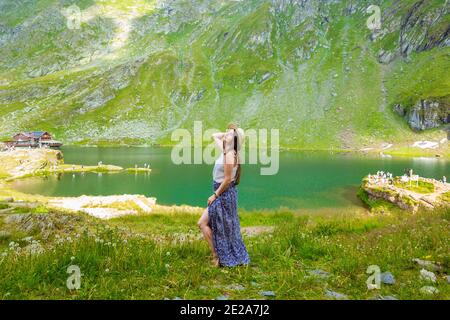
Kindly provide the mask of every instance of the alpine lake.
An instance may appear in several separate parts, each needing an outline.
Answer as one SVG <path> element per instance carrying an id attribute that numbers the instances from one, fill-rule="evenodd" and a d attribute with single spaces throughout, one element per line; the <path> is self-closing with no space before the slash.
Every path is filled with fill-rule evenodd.
<path id="1" fill-rule="evenodd" d="M 243 164 L 242 175 L 239 187 L 239 207 L 248 210 L 287 208 L 315 210 L 363 207 L 363 203 L 356 196 L 362 178 L 368 174 L 382 171 L 400 175 L 404 173 L 405 169 L 411 168 L 422 177 L 441 179 L 444 175 L 450 178 L 450 161 L 438 158 L 413 157 L 387 157 L 349 153 L 290 151 L 279 151 L 279 171 L 273 175 L 261 175 L 261 168 L 269 165 Z M 158 203 L 164 205 L 185 205 L 205 207 L 207 198 L 212 194 L 212 164 L 187 164 L 175 165 L 171 158 L 172 148 L 166 147 L 63 147 L 64 162 L 72 164 L 95 165 L 99 163 L 118 165 L 127 168 L 149 164 L 152 171 L 148 173 L 134 173 L 124 172 L 107 174 L 95 173 L 57 174 L 46 177 L 34 177 L 15 180 L 12 187 L 22 192 L 52 196 L 108 195 L 127 194 L 140 194 L 156 198 Z"/>

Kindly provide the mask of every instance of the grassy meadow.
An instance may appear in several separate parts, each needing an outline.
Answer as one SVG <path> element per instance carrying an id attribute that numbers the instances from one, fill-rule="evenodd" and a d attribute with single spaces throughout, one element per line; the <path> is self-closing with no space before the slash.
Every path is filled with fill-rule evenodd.
<path id="1" fill-rule="evenodd" d="M 449 235 L 450 211 L 421 212 L 414 215 L 392 209 L 390 214 L 371 214 L 365 211 L 354 212 L 338 211 L 312 214 L 287 210 L 240 212 L 245 241 L 251 257 L 251 263 L 248 267 L 218 268 L 212 266 L 209 251 L 196 226 L 199 215 L 185 212 L 144 214 L 101 221 L 83 214 L 71 214 L 49 210 L 44 206 L 12 208 L 3 203 L 0 213 L 0 299 L 331 299 L 326 294 L 327 289 L 345 295 L 349 299 L 371 299 L 388 296 L 398 299 L 450 299 L 450 286 L 446 277 L 450 268 Z M 366 269 L 371 265 L 379 265 L 381 272 L 390 271 L 396 279 L 394 285 L 382 284 L 380 290 L 368 290 Z M 419 278 L 421 267 L 413 262 L 415 258 L 433 261 L 443 269 L 436 273 L 438 282 L 431 284 Z M 66 285 L 68 277 L 67 268 L 72 265 L 78 265 L 82 273 L 80 290 L 69 290 Z M 430 284 L 439 290 L 438 294 L 423 294 L 419 288 Z M 9 218 L 18 213 L 30 213 L 20 221 Z"/>

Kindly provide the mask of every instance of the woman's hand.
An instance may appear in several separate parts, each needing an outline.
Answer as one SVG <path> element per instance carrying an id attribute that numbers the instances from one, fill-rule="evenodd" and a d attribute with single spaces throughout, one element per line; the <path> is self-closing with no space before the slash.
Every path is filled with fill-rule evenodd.
<path id="1" fill-rule="evenodd" d="M 207 201 L 209 207 L 217 198 L 215 195 L 216 194 L 214 194 L 210 196 Z"/>

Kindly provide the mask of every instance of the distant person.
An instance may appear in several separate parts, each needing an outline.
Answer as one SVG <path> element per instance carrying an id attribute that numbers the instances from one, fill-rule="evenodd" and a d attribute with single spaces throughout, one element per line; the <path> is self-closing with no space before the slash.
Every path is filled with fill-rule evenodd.
<path id="1" fill-rule="evenodd" d="M 215 163 L 213 171 L 213 187 L 214 193 L 208 198 L 207 202 L 208 206 L 199 220 L 198 225 L 207 241 L 213 256 L 213 264 L 216 266 L 224 266 L 231 267 L 241 265 L 247 265 L 251 262 L 242 238 L 240 227 L 240 223 L 237 211 L 237 186 L 240 181 L 241 167 L 240 165 L 239 154 L 244 141 L 244 131 L 233 124 L 229 124 L 226 132 L 213 134 L 213 138 L 221 151 L 221 154 Z"/>

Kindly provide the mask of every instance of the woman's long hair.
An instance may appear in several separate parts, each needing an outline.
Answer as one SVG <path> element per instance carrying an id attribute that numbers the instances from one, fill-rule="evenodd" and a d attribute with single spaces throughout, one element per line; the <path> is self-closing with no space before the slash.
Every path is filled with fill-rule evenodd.
<path id="1" fill-rule="evenodd" d="M 242 146 L 243 142 L 243 135 L 240 131 L 238 135 L 238 130 L 239 130 L 243 131 L 237 127 L 234 123 L 230 123 L 227 128 L 232 129 L 234 134 L 233 139 L 233 148 L 235 155 L 235 163 L 237 163 L 237 169 L 235 179 L 235 185 L 239 185 L 242 171 L 239 156 L 239 152 Z M 238 137 L 240 133 L 242 137 Z M 225 152 L 225 147 L 224 149 L 224 154 Z"/>

